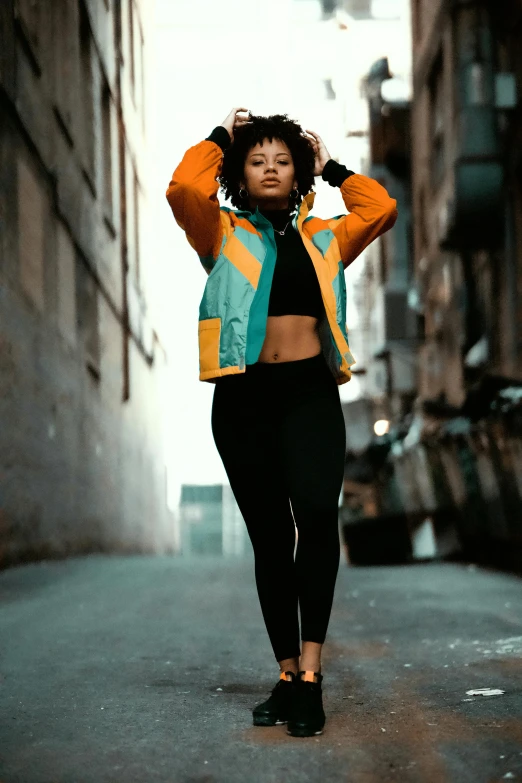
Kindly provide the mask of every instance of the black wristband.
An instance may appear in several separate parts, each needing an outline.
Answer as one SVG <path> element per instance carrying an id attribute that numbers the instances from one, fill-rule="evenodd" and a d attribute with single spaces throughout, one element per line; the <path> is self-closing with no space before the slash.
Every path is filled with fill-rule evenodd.
<path id="1" fill-rule="evenodd" d="M 355 173 L 347 168 L 347 167 L 330 158 L 324 166 L 322 174 L 322 179 L 332 186 L 335 187 L 340 187 L 345 180 L 350 176 Z"/>
<path id="2" fill-rule="evenodd" d="M 225 127 L 221 126 L 216 126 L 210 135 L 205 139 L 215 143 L 219 145 L 223 151 L 230 145 L 231 141 L 230 136 L 228 132 Z"/>

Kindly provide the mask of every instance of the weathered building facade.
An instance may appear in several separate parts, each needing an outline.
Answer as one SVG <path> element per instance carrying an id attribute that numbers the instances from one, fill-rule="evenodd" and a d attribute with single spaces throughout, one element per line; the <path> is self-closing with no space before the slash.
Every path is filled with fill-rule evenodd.
<path id="1" fill-rule="evenodd" d="M 167 360 L 146 304 L 152 283 L 145 260 L 146 198 L 143 155 L 146 133 L 145 67 L 151 3 L 134 0 L 70 0 L 36 3 L 26 0 L 5 0 L 0 10 L 0 566 L 22 560 L 94 550 L 163 551 L 171 548 L 174 536 L 172 515 L 167 505 L 160 399 Z"/>
<path id="2" fill-rule="evenodd" d="M 522 176 L 520 91 L 522 83 L 522 9 L 519 3 L 501 0 L 496 4 L 458 0 L 413 0 L 412 7 L 413 65 L 412 148 L 414 239 L 414 258 L 417 290 L 425 321 L 425 342 L 419 355 L 419 389 L 421 397 L 460 408 L 471 388 L 489 378 L 522 380 L 522 312 L 520 295 L 522 279 Z"/>

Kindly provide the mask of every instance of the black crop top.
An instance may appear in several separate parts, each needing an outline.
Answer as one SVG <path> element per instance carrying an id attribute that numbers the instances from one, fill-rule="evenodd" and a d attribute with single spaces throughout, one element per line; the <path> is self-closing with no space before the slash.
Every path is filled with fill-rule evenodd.
<path id="1" fill-rule="evenodd" d="M 324 307 L 320 288 L 314 266 L 299 234 L 292 225 L 293 214 L 289 209 L 275 210 L 260 209 L 258 210 L 273 224 L 277 251 L 276 261 L 270 294 L 268 316 L 276 316 L 290 314 L 314 316 L 319 319 L 324 315 Z M 284 235 L 279 234 L 276 230 L 283 230 L 289 222 Z"/>
<path id="2" fill-rule="evenodd" d="M 305 247 L 302 238 L 292 225 L 293 214 L 289 209 L 275 210 L 268 210 L 258 209 L 273 224 L 277 251 L 276 263 L 270 293 L 268 316 L 276 316 L 289 314 L 308 315 L 321 319 L 325 314 L 320 287 L 312 260 Z M 323 168 L 322 178 L 331 185 L 339 187 L 346 178 L 354 173 L 331 158 Z M 227 130 L 222 126 L 217 126 L 208 138 L 219 145 L 224 151 L 229 145 L 231 140 Z M 284 236 L 276 232 L 284 230 L 288 222 Z"/>

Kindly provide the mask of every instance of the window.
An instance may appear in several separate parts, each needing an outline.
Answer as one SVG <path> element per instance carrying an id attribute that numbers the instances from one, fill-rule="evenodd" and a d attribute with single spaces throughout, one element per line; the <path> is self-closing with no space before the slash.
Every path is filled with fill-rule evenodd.
<path id="1" fill-rule="evenodd" d="M 412 0 L 411 5 L 411 16 L 412 32 L 413 44 L 419 42 L 422 36 L 422 5 L 421 0 Z"/>
<path id="2" fill-rule="evenodd" d="M 90 24 L 84 0 L 80 0 L 79 5 L 80 66 L 80 87 L 83 92 L 81 104 L 83 112 L 83 121 L 81 130 L 83 137 L 83 144 L 85 152 L 85 162 L 86 170 L 91 186 L 94 180 L 94 114 L 93 91 L 92 52 L 92 46 Z"/>
<path id="3" fill-rule="evenodd" d="M 98 289 L 95 279 L 81 257 L 77 254 L 76 263 L 76 306 L 78 337 L 78 343 L 84 350 L 87 368 L 97 380 L 100 376 L 100 348 L 98 314 Z"/>
<path id="4" fill-rule="evenodd" d="M 408 282 L 412 280 L 415 272 L 414 267 L 414 242 L 412 220 L 410 210 L 406 226 L 407 238 L 407 278 Z"/>
<path id="5" fill-rule="evenodd" d="M 331 77 L 326 79 L 323 79 L 323 83 L 325 88 L 325 96 L 327 100 L 336 100 L 336 94 L 333 88 L 332 81 Z"/>
<path id="6" fill-rule="evenodd" d="M 76 341 L 76 303 L 75 280 L 75 249 L 67 229 L 61 221 L 57 221 L 57 300 L 58 326 L 62 335 L 70 344 L 75 345 Z"/>
<path id="7" fill-rule="evenodd" d="M 24 158 L 18 158 L 18 229 L 19 251 L 19 267 L 20 281 L 22 288 L 39 311 L 43 312 L 45 306 L 44 287 L 44 194 L 31 166 Z"/>
<path id="8" fill-rule="evenodd" d="M 444 171 L 445 158 L 444 137 L 444 93 L 443 70 L 443 62 L 442 51 L 440 51 L 437 57 L 429 80 L 430 114 L 431 168 L 432 182 L 434 189 L 440 184 Z"/>
<path id="9" fill-rule="evenodd" d="M 28 59 L 35 74 L 38 76 L 42 75 L 41 61 L 40 60 L 42 53 L 42 28 L 43 22 L 41 5 L 35 0 L 19 0 L 14 5 L 14 18 L 15 28 L 22 46 L 22 48 Z"/>
<path id="10" fill-rule="evenodd" d="M 113 216 L 113 183 L 112 160 L 112 101 L 109 86 L 104 78 L 102 90 L 102 109 L 101 113 L 102 127 L 102 161 L 103 191 L 104 207 L 108 216 L 112 222 Z"/>
<path id="11" fill-rule="evenodd" d="M 140 230 L 139 226 L 140 218 L 140 208 L 139 210 L 140 193 L 139 182 L 135 173 L 134 175 L 134 185 L 133 189 L 134 203 L 134 236 L 135 276 L 138 287 L 140 283 Z"/>
<path id="12" fill-rule="evenodd" d="M 136 79 L 135 66 L 135 42 L 134 19 L 134 15 L 135 11 L 133 5 L 133 0 L 129 0 L 128 9 L 129 31 L 129 45 L 131 86 L 133 97 L 135 94 L 135 83 Z"/>
<path id="13" fill-rule="evenodd" d="M 141 108 L 142 132 L 145 133 L 145 113 L 146 115 L 145 107 L 145 71 L 144 48 L 144 40 L 140 29 L 140 35 L 139 37 L 140 41 L 139 52 L 140 74 L 140 86 L 141 94 L 140 96 Z"/>

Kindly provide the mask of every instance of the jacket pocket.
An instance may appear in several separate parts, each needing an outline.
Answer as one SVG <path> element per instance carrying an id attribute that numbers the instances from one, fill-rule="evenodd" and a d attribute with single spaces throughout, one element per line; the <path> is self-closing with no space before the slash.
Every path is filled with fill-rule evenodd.
<path id="1" fill-rule="evenodd" d="M 220 317 L 199 320 L 198 327 L 199 354 L 200 372 L 212 371 L 219 368 L 219 355 L 220 341 L 221 321 Z"/>

